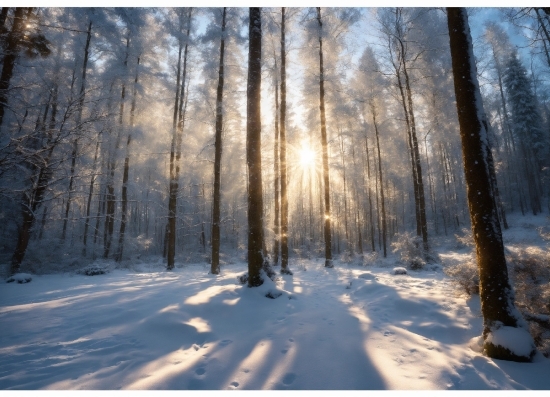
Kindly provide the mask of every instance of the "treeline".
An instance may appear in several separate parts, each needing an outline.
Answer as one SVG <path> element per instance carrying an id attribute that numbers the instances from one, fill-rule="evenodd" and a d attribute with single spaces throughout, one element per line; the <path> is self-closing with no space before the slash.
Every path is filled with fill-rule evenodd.
<path id="1" fill-rule="evenodd" d="M 69 258 L 111 258 L 119 261 L 137 255 L 164 255 L 169 269 L 179 260 L 206 260 L 215 274 L 232 253 L 246 251 L 249 230 L 247 197 L 251 189 L 247 159 L 248 32 L 249 10 L 236 8 L 40 8 L 2 7 L 0 19 L 0 176 L 1 256 L 14 273 L 28 259 L 41 261 Z M 453 81 L 446 11 L 426 8 L 291 8 L 261 10 L 261 127 L 262 255 L 286 267 L 289 256 L 307 253 L 325 257 L 328 268 L 335 256 L 377 252 L 385 256 L 395 236 L 410 231 L 428 253 L 431 235 L 452 234 L 470 224 Z M 499 23 L 486 23 L 475 46 L 492 161 L 494 194 L 501 223 L 505 228 L 507 212 L 538 213 L 549 211 L 550 61 L 550 19 L 543 8 L 502 9 Z M 517 50 L 509 32 L 529 32 L 527 50 Z M 308 152 L 314 153 L 309 161 L 301 159 Z"/>

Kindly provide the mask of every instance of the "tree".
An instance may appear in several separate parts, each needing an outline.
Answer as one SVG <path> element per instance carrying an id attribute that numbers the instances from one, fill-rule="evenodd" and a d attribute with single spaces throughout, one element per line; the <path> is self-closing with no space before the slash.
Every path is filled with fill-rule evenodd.
<path id="1" fill-rule="evenodd" d="M 220 274 L 219 258 L 220 242 L 220 203 L 221 169 L 222 147 L 223 111 L 224 66 L 225 36 L 226 14 L 226 7 L 224 7 L 222 16 L 219 65 L 218 80 L 216 103 L 215 143 L 214 178 L 213 207 L 212 216 L 212 245 L 211 274 Z"/>
<path id="2" fill-rule="evenodd" d="M 261 61 L 262 39 L 261 8 L 251 7 L 249 11 L 249 44 L 248 67 L 247 100 L 247 144 L 248 190 L 247 200 L 248 204 L 248 287 L 255 287 L 264 283 L 260 273 L 265 260 L 263 254 L 263 207 L 261 161 Z"/>
<path id="3" fill-rule="evenodd" d="M 501 231 L 494 198 L 489 168 L 492 164 L 487 159 L 489 151 L 487 135 L 487 129 L 479 85 L 477 79 L 477 73 L 467 15 L 465 8 L 447 8 L 448 26 L 457 109 L 462 143 L 462 149 L 472 230 L 475 242 L 480 281 L 481 308 L 484 320 L 484 350 L 489 357 L 515 361 L 530 361 L 536 351 L 531 337 L 525 328 L 525 323 L 514 305 L 514 295 L 509 282 Z M 528 354 L 511 351 L 511 346 L 499 338 L 504 332 L 513 333 L 514 337 L 530 341 L 532 347 Z"/>
<path id="4" fill-rule="evenodd" d="M 513 135 L 521 150 L 529 192 L 533 214 L 541 213 L 542 207 L 540 197 L 542 193 L 540 182 L 540 174 L 542 169 L 549 164 L 548 145 L 549 141 L 542 127 L 542 121 L 533 92 L 531 83 L 527 76 L 527 71 L 518 58 L 517 54 L 513 54 L 506 64 L 503 79 L 504 85 L 506 89 L 511 117 L 511 127 Z"/>
<path id="5" fill-rule="evenodd" d="M 184 126 L 184 103 L 187 104 L 186 100 L 184 101 L 187 73 L 188 50 L 190 34 L 192 9 L 190 7 L 188 11 L 185 44 L 181 36 L 178 41 L 179 45 L 177 74 L 176 93 L 173 117 L 171 150 L 170 153 L 170 171 L 168 215 L 167 234 L 165 237 L 167 248 L 167 269 L 172 270 L 175 266 L 176 230 L 177 197 L 179 186 L 179 176 L 182 138 Z M 180 30 L 183 30 L 184 15 L 183 10 L 179 10 Z M 183 71 L 181 65 L 181 54 L 183 48 Z"/>
<path id="6" fill-rule="evenodd" d="M 29 57 L 36 57 L 38 54 L 44 57 L 49 55 L 51 51 L 48 46 L 49 42 L 39 30 L 29 31 L 32 25 L 32 21 L 35 17 L 32 13 L 34 8 L 16 7 L 14 13 L 13 18 L 12 29 L 7 35 L 4 46 L 4 54 L 2 70 L 0 76 L 0 128 L 2 127 L 5 109 L 8 103 L 8 92 L 16 60 L 19 54 L 19 49 L 26 48 L 25 54 Z M 2 17 L 4 20 L 0 26 L 3 31 L 5 22 L 9 9 L 6 7 L 2 7 Z"/>
<path id="7" fill-rule="evenodd" d="M 324 196 L 324 229 L 325 251 L 325 267 L 330 268 L 334 267 L 332 260 L 331 224 L 330 197 L 329 171 L 327 133 L 326 128 L 325 101 L 324 75 L 323 54 L 323 24 L 321 16 L 321 7 L 317 7 L 317 17 L 319 33 L 318 37 L 319 43 L 319 91 L 320 107 L 321 129 L 322 156 L 323 166 Z"/>
<path id="8" fill-rule="evenodd" d="M 419 148 L 416 130 L 415 113 L 413 107 L 411 80 L 409 73 L 412 66 L 422 53 L 422 50 L 411 56 L 410 46 L 408 34 L 410 33 L 410 21 L 405 20 L 403 8 L 397 7 L 394 9 L 382 9 L 382 26 L 384 33 L 387 37 L 391 61 L 399 90 L 407 128 L 407 133 L 414 190 L 417 230 L 417 235 L 422 236 L 424 251 L 428 251 L 428 238 L 424 188 Z M 410 19 L 418 18 L 417 15 Z"/>
<path id="9" fill-rule="evenodd" d="M 285 8 L 282 6 L 281 13 L 281 92 L 280 115 L 280 166 L 281 174 L 280 178 L 281 184 L 281 269 L 281 274 L 292 274 L 288 267 L 288 207 L 287 178 L 286 142 L 286 65 L 285 20 Z"/>

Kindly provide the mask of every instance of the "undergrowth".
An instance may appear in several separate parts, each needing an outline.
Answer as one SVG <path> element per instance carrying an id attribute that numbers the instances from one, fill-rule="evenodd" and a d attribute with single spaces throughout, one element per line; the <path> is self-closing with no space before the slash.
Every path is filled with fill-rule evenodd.
<path id="1" fill-rule="evenodd" d="M 529 324 L 529 329 L 537 347 L 546 357 L 550 357 L 550 252 L 539 247 L 533 246 L 531 247 L 507 250 L 506 257 L 509 277 L 515 292 L 515 304 Z M 479 294 L 479 272 L 473 252 L 469 259 L 459 264 L 445 267 L 444 271 L 454 282 L 458 290 L 468 295 Z M 461 246 L 473 246 L 473 239 L 465 232 L 463 236 L 456 236 Z"/>

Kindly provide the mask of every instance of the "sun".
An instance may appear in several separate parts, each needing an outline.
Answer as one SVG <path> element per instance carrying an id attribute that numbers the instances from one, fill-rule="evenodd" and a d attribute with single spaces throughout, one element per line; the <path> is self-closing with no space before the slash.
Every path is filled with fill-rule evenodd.
<path id="1" fill-rule="evenodd" d="M 307 143 L 303 142 L 301 148 L 299 151 L 299 159 L 300 165 L 304 168 L 308 168 L 313 166 L 315 162 L 315 153 L 310 147 Z"/>

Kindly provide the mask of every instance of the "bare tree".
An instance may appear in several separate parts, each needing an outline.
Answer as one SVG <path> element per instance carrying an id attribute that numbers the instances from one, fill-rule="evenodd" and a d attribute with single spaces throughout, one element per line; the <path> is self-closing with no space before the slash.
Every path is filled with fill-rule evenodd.
<path id="1" fill-rule="evenodd" d="M 261 59 L 262 39 L 261 8 L 251 7 L 249 11 L 249 44 L 247 98 L 247 146 L 248 186 L 248 286 L 253 287 L 260 286 L 263 282 L 260 272 L 264 263 L 263 248 L 263 207 L 261 161 Z"/>
<path id="2" fill-rule="evenodd" d="M 220 274 L 219 258 L 220 244 L 220 197 L 221 175 L 222 142 L 223 120 L 223 99 L 224 77 L 224 62 L 225 40 L 226 12 L 226 6 L 223 10 L 221 30 L 220 53 L 216 104 L 215 144 L 214 177 L 213 208 L 212 215 L 212 245 L 211 274 Z"/>
<path id="3" fill-rule="evenodd" d="M 281 93 L 280 116 L 280 157 L 281 179 L 281 268 L 281 274 L 292 274 L 288 267 L 288 204 L 287 181 L 286 139 L 286 65 L 285 20 L 285 8 L 281 8 Z"/>
<path id="4" fill-rule="evenodd" d="M 515 361 L 530 361 L 535 353 L 534 344 L 531 339 L 532 348 L 530 353 L 526 355 L 519 354 L 493 340 L 495 334 L 502 328 L 524 328 L 524 321 L 514 305 L 514 294 L 509 282 L 501 231 L 492 186 L 494 181 L 491 177 L 489 167 L 494 166 L 488 160 L 489 151 L 487 133 L 487 126 L 479 87 L 467 14 L 465 8 L 447 8 L 448 25 L 454 82 L 463 156 L 471 223 L 476 249 L 480 280 L 480 288 L 481 308 L 484 320 L 484 350 L 489 357 Z M 524 329 L 521 338 L 531 338 L 528 332 Z M 515 333 L 516 338 L 521 334 Z"/>
<path id="5" fill-rule="evenodd" d="M 325 267 L 330 268 L 334 267 L 332 260 L 331 222 L 330 199 L 329 171 L 328 158 L 328 149 L 326 125 L 325 102 L 324 74 L 323 57 L 323 49 L 322 30 L 323 26 L 321 14 L 321 7 L 317 7 L 317 15 L 319 34 L 319 69 L 320 73 L 319 82 L 320 114 L 321 122 L 321 134 L 322 152 L 323 170 L 324 192 L 324 205 L 325 209 L 324 214 L 324 229 L 325 251 Z"/>

